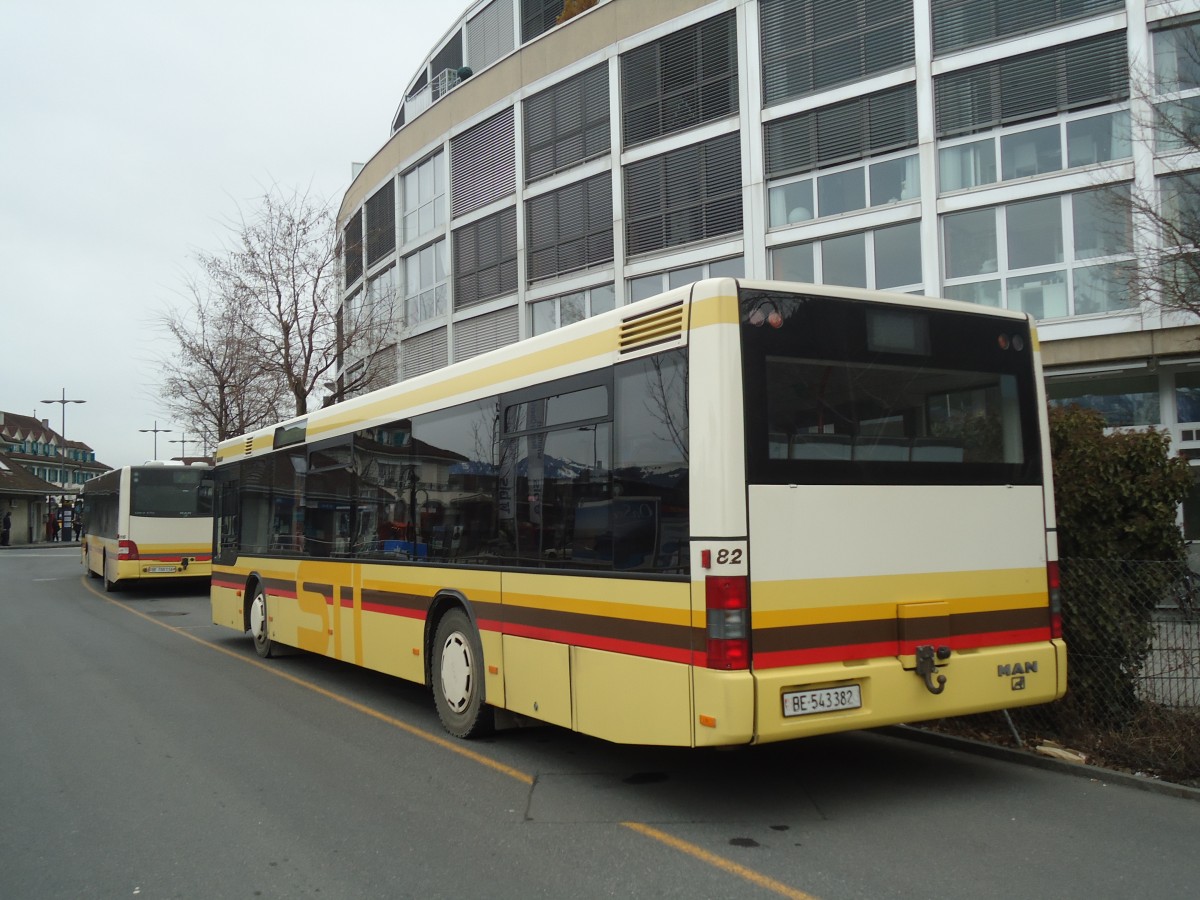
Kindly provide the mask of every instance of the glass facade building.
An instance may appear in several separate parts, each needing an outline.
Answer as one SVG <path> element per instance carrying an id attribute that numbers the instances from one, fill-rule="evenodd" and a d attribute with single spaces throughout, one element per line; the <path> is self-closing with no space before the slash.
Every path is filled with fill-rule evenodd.
<path id="1" fill-rule="evenodd" d="M 398 295 L 388 371 L 404 379 L 709 275 L 790 279 L 934 295 L 1029 312 L 1038 322 L 1051 402 L 1094 405 L 1114 427 L 1160 427 L 1171 431 L 1176 448 L 1200 454 L 1200 326 L 1134 297 L 1128 280 L 1155 247 L 1174 240 L 1138 213 L 1143 204 L 1180 219 L 1194 219 L 1200 182 L 1191 134 L 1200 131 L 1200 0 L 668 0 L 601 0 L 561 23 L 562 0 L 475 0 L 416 70 L 392 119 L 392 136 L 357 174 L 340 207 L 345 307 L 380 301 L 384 284 Z M 350 348 L 342 371 L 362 363 Z"/>

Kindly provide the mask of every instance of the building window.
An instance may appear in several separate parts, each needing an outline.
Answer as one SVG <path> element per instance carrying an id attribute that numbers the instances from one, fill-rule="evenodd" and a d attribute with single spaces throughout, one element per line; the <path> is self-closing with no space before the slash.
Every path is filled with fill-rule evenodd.
<path id="1" fill-rule="evenodd" d="M 515 193 L 515 147 L 513 109 L 509 108 L 452 139 L 450 147 L 451 160 L 450 171 L 452 206 L 452 216 L 456 217 Z"/>
<path id="2" fill-rule="evenodd" d="M 916 88 L 909 84 L 845 102 L 831 105 L 767 123 L 764 129 L 766 171 L 769 178 L 777 178 L 917 146 Z"/>
<path id="3" fill-rule="evenodd" d="M 530 98 L 524 105 L 525 181 L 530 182 L 607 153 L 610 148 L 610 126 L 607 64 L 601 64 Z"/>
<path id="4" fill-rule="evenodd" d="M 1155 150 L 1160 154 L 1195 150 L 1200 144 L 1200 94 L 1155 104 L 1156 115 L 1154 132 Z"/>
<path id="5" fill-rule="evenodd" d="M 982 131 L 999 126 L 1127 99 L 1129 95 L 1129 70 L 1124 30 L 940 75 L 935 80 L 935 107 L 937 135 L 942 138 Z"/>
<path id="6" fill-rule="evenodd" d="M 1200 22 L 1192 22 L 1155 31 L 1152 36 L 1152 44 L 1156 85 L 1159 92 L 1170 93 L 1200 88 Z"/>
<path id="7" fill-rule="evenodd" d="M 578 182 L 527 201 L 528 278 L 530 282 L 612 261 L 614 253 L 611 175 L 605 172 L 584 181 Z"/>
<path id="8" fill-rule="evenodd" d="M 347 222 L 343 231 L 343 258 L 345 281 L 345 286 L 349 287 L 361 278 L 363 273 L 363 243 L 361 210 L 358 210 Z"/>
<path id="9" fill-rule="evenodd" d="M 919 157 L 915 154 L 907 154 L 867 165 L 859 164 L 847 169 L 775 183 L 769 189 L 769 224 L 772 228 L 872 207 L 920 199 Z"/>
<path id="10" fill-rule="evenodd" d="M 933 0 L 931 13 L 935 56 L 990 42 L 1000 38 L 1029 33 L 1083 17 L 1124 8 L 1124 0 L 989 0 Z"/>
<path id="11" fill-rule="evenodd" d="M 941 147 L 938 154 L 940 192 L 948 192 L 977 187 L 1005 180 L 1062 171 L 1065 147 L 1066 169 L 1130 158 L 1132 154 L 1130 118 L 1127 109 L 1113 112 L 1061 120 L 1052 125 L 998 131 L 995 135 Z M 997 158 L 1002 160 L 1001 170 L 997 168 Z"/>
<path id="12" fill-rule="evenodd" d="M 731 133 L 625 166 L 626 230 L 626 249 L 630 256 L 742 231 L 742 197 L 739 134 Z"/>
<path id="13" fill-rule="evenodd" d="M 408 379 L 446 366 L 448 362 L 447 328 L 440 328 L 426 332 L 403 341 L 401 355 L 403 379 Z"/>
<path id="14" fill-rule="evenodd" d="M 741 278 L 745 276 L 744 257 L 738 256 L 695 265 L 676 268 L 667 271 L 636 277 L 628 281 L 630 302 L 652 297 L 671 289 L 684 286 L 706 278 L 728 277 Z"/>
<path id="15" fill-rule="evenodd" d="M 845 0 L 835 3 L 824 0 L 760 0 L 760 20 L 762 39 L 764 101 L 768 106 L 864 78 L 869 75 L 911 65 L 914 60 L 914 28 L 912 0 Z"/>
<path id="16" fill-rule="evenodd" d="M 462 30 L 456 30 L 446 43 L 434 56 L 431 61 L 430 68 L 431 74 L 432 100 L 437 100 L 457 82 L 453 79 L 446 77 L 456 71 L 463 66 Z"/>
<path id="17" fill-rule="evenodd" d="M 1200 372 L 1177 372 L 1175 376 L 1175 393 L 1176 419 L 1178 423 L 1183 424 L 1200 423 Z"/>
<path id="18" fill-rule="evenodd" d="M 563 0 L 520 0 L 521 28 L 521 37 L 522 43 L 527 43 L 555 26 L 559 14 L 563 11 L 564 5 Z"/>
<path id="19" fill-rule="evenodd" d="M 729 12 L 625 53 L 621 59 L 623 125 L 623 145 L 627 148 L 734 114 L 738 111 L 738 70 L 735 14 Z"/>
<path id="20" fill-rule="evenodd" d="M 1158 378 L 1155 374 L 1132 376 L 1100 377 L 1086 380 L 1069 380 L 1048 378 L 1046 387 L 1049 405 L 1055 408 L 1077 406 L 1101 412 L 1108 427 L 1135 427 L 1161 424 Z"/>
<path id="21" fill-rule="evenodd" d="M 386 332 L 394 320 L 399 290 L 397 267 L 392 265 L 367 282 L 364 302 L 359 321 L 350 323 L 360 338 L 366 338 L 375 349 L 389 341 Z"/>
<path id="22" fill-rule="evenodd" d="M 605 284 L 597 287 L 535 302 L 529 304 L 531 334 L 536 335 L 548 332 L 615 308 L 615 287 L 611 284 Z"/>
<path id="23" fill-rule="evenodd" d="M 468 20 L 465 29 L 466 33 L 467 63 L 475 71 L 480 71 L 513 51 L 514 47 L 513 10 L 512 0 L 493 0 L 482 11 Z"/>
<path id="24" fill-rule="evenodd" d="M 920 224 L 915 221 L 878 229 L 774 248 L 771 252 L 772 277 L 781 280 L 830 284 L 854 287 L 917 292 L 923 289 L 921 262 Z"/>
<path id="25" fill-rule="evenodd" d="M 1133 266 L 1130 186 L 1122 183 L 1061 196 L 1046 197 L 942 216 L 945 285 L 942 293 L 953 299 L 1025 311 L 1040 319 L 1125 310 L 1135 303 L 1127 287 Z"/>
<path id="26" fill-rule="evenodd" d="M 406 257 L 404 261 L 405 279 L 405 307 L 406 325 L 411 326 L 444 315 L 447 310 L 448 283 L 447 279 L 446 240 L 440 240 Z"/>
<path id="27" fill-rule="evenodd" d="M 439 152 L 403 175 L 403 208 L 404 242 L 409 243 L 445 229 L 446 219 L 444 154 Z"/>
<path id="28" fill-rule="evenodd" d="M 517 292 L 517 262 L 516 213 L 514 208 L 510 208 L 455 230 L 453 252 L 455 308 L 460 309 L 497 297 Z"/>
<path id="29" fill-rule="evenodd" d="M 383 259 L 395 249 L 395 208 L 394 181 L 390 180 L 368 199 L 365 205 L 367 266 L 371 266 Z"/>

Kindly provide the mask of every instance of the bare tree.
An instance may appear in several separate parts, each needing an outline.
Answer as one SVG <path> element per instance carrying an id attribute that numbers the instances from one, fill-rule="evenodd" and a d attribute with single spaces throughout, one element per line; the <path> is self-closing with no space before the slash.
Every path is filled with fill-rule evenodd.
<path id="1" fill-rule="evenodd" d="M 1139 263 L 1124 266 L 1121 274 L 1133 303 L 1148 303 L 1165 311 L 1200 316 L 1200 170 L 1200 98 L 1189 92 L 1200 85 L 1200 28 L 1187 25 L 1157 33 L 1155 68 L 1143 63 L 1131 66 L 1131 128 L 1135 144 L 1151 146 L 1164 173 L 1151 180 L 1135 180 L 1131 187 L 1109 186 L 1110 233 L 1114 235 L 1113 245 L 1132 243 Z"/>
<path id="2" fill-rule="evenodd" d="M 352 344 L 386 340 L 385 329 L 356 315 L 337 324 L 340 292 L 338 244 L 334 216 L 329 206 L 303 193 L 284 194 L 275 188 L 262 196 L 254 214 L 241 218 L 235 247 L 227 253 L 202 255 L 202 263 L 219 294 L 236 309 L 244 328 L 253 338 L 265 370 L 277 372 L 291 396 L 294 415 L 303 415 L 321 384 L 337 366 L 342 348 Z M 374 315 L 375 305 L 362 304 L 360 308 Z"/>
<path id="3" fill-rule="evenodd" d="M 161 398 L 173 418 L 201 436 L 205 446 L 214 446 L 220 441 L 263 426 L 282 417 L 286 395 L 281 381 L 261 365 L 258 354 L 251 352 L 254 341 L 223 298 L 208 293 L 200 282 L 192 281 L 189 285 L 190 305 L 185 309 L 173 309 L 161 315 L 159 323 L 174 340 L 175 354 L 161 360 L 164 373 Z"/>
<path id="4" fill-rule="evenodd" d="M 186 310 L 167 313 L 160 321 L 178 344 L 178 353 L 164 361 L 164 386 L 168 407 L 177 420 L 218 441 L 291 415 L 304 415 L 322 387 L 338 399 L 394 379 L 394 359 L 396 308 L 395 274 L 380 276 L 339 310 L 341 274 L 334 216 L 329 206 L 303 193 L 285 193 L 275 187 L 259 198 L 252 214 L 241 214 L 233 227 L 233 245 L 218 253 L 198 253 L 199 275 L 187 288 L 192 301 Z M 336 385 L 329 383 L 339 367 L 349 363 L 351 369 L 340 373 Z"/>

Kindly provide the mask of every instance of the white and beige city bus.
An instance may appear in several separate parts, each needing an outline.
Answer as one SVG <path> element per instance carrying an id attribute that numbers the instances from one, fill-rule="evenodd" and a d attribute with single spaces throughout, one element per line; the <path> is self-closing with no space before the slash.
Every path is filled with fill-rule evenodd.
<path id="1" fill-rule="evenodd" d="M 108 591 L 140 581 L 188 578 L 208 578 L 211 573 L 213 519 L 212 514 L 213 467 L 202 464 L 149 463 L 115 469 L 87 482 L 83 488 L 84 509 L 83 562 L 89 577 L 102 578 Z"/>
<path id="2" fill-rule="evenodd" d="M 445 729 L 464 738 L 500 722 L 539 720 L 618 742 L 691 746 L 753 743 L 1040 703 L 1062 696 L 1067 674 L 1057 603 L 1057 561 L 1044 400 L 1036 335 L 1026 315 L 941 300 L 822 286 L 715 279 L 696 283 L 220 444 L 217 457 L 212 607 L 214 623 L 249 632 L 261 656 L 284 644 L 429 685 Z"/>

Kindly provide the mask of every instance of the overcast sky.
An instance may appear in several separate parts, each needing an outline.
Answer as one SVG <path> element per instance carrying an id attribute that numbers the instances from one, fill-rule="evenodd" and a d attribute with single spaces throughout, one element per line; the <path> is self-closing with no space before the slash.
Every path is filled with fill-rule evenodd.
<path id="1" fill-rule="evenodd" d="M 160 400 L 158 359 L 172 347 L 153 326 L 157 312 L 180 302 L 197 251 L 218 251 L 228 244 L 230 222 L 270 185 L 308 191 L 337 205 L 349 185 L 352 162 L 365 162 L 384 144 L 403 90 L 425 56 L 471 0 L 209 0 L 201 4 L 154 0 L 0 0 L 0 410 L 46 419 L 60 431 L 63 406 L 38 402 L 63 397 L 88 401 L 66 406 L 66 436 L 93 446 L 100 461 L 115 467 L 154 457 L 154 435 L 138 429 L 171 428 L 158 436 L 158 458 L 180 455 L 181 424 L 170 420 Z"/>

